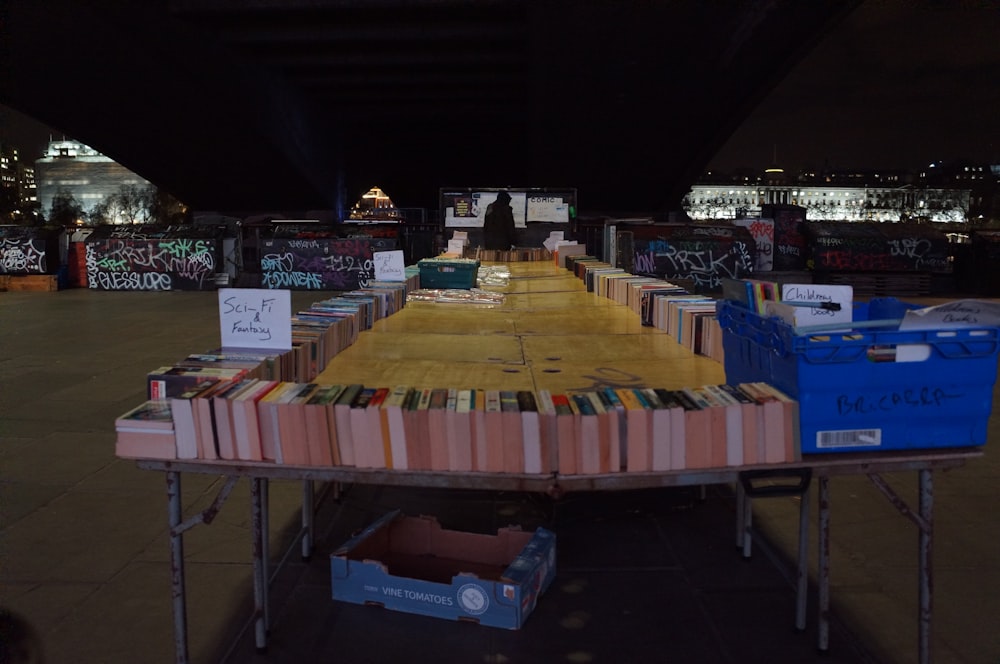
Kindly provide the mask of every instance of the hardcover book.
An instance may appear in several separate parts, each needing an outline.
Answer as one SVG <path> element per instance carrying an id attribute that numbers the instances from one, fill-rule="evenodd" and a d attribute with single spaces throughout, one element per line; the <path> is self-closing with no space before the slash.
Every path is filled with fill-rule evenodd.
<path id="1" fill-rule="evenodd" d="M 170 405 L 166 400 L 148 400 L 115 419 L 116 433 L 115 451 L 117 456 L 127 458 L 175 459 L 177 451 Z"/>
<path id="2" fill-rule="evenodd" d="M 387 467 L 395 469 L 404 470 L 409 469 L 407 450 L 407 444 L 406 427 L 404 419 L 404 410 L 407 402 L 414 390 L 405 384 L 393 388 L 383 405 L 385 424 L 389 438 L 389 451 L 387 455 Z"/>
<path id="3" fill-rule="evenodd" d="M 293 383 L 281 382 L 257 403 L 260 430 L 262 458 L 266 460 L 281 463 L 278 453 L 279 434 L 277 428 L 276 402 L 289 390 Z"/>
<path id="4" fill-rule="evenodd" d="M 723 384 L 718 386 L 740 404 L 742 411 L 742 424 L 743 428 L 742 445 L 742 465 L 753 465 L 759 463 L 758 449 L 763 447 L 764 443 L 761 437 L 762 414 L 757 407 L 756 402 L 737 387 L 729 384 Z"/>
<path id="5" fill-rule="evenodd" d="M 177 459 L 194 459 L 199 457 L 199 449 L 198 430 L 193 408 L 193 399 L 200 394 L 212 388 L 217 380 L 208 380 L 192 387 L 178 395 L 169 399 L 173 420 L 177 449 Z"/>
<path id="6" fill-rule="evenodd" d="M 360 468 L 371 467 L 369 446 L 370 442 L 370 422 L 367 410 L 368 405 L 378 388 L 364 387 L 357 395 L 350 406 L 349 415 L 349 425 L 354 454 L 354 465 Z"/>
<path id="7" fill-rule="evenodd" d="M 258 410 L 258 402 L 278 385 L 278 381 L 258 381 L 253 387 L 246 390 L 233 400 L 231 404 L 232 410 L 234 442 L 237 458 L 243 460 L 262 461 L 263 457 Z"/>
<path id="8" fill-rule="evenodd" d="M 712 437 L 713 433 L 708 411 L 709 405 L 692 388 L 683 388 L 675 392 L 684 409 L 686 438 L 685 443 L 685 461 L 687 469 L 702 469 L 711 467 L 712 463 L 711 449 L 713 442 Z"/>
<path id="9" fill-rule="evenodd" d="M 279 405 L 279 427 L 281 434 L 281 443 L 283 462 L 287 465 L 310 465 L 310 459 L 306 426 L 306 411 L 305 407 L 309 400 L 321 386 L 315 383 L 304 383 L 287 403 Z"/>
<path id="10" fill-rule="evenodd" d="M 368 423 L 367 427 L 368 433 L 365 443 L 366 453 L 366 462 L 364 466 L 358 461 L 358 467 L 385 468 L 390 467 L 387 455 L 389 446 L 388 433 L 383 419 L 382 406 L 390 391 L 388 387 L 376 388 L 365 408 Z M 356 439 L 356 452 L 358 448 Z"/>
<path id="11" fill-rule="evenodd" d="M 355 454 L 350 415 L 351 405 L 358 395 L 365 387 L 360 384 L 349 384 L 334 403 L 334 415 L 337 438 L 342 464 L 346 466 L 356 466 Z"/>
<path id="12" fill-rule="evenodd" d="M 311 465 L 322 466 L 329 466 L 340 465 L 340 455 L 337 446 L 335 423 L 333 419 L 333 404 L 346 387 L 342 385 L 321 385 L 310 397 L 303 407 L 304 412 L 308 457 Z"/>
<path id="13" fill-rule="evenodd" d="M 473 403 L 475 390 L 467 389 L 457 390 L 455 408 L 453 412 L 449 407 L 448 414 L 449 460 L 451 470 L 460 471 L 471 471 L 473 467 L 473 438 L 472 417 Z"/>
<path id="14" fill-rule="evenodd" d="M 148 400 L 119 416 L 115 421 L 116 428 L 120 427 L 149 430 L 157 430 L 174 431 L 172 412 L 169 401 L 162 399 Z"/>
<path id="15" fill-rule="evenodd" d="M 446 415 L 448 396 L 448 388 L 435 388 L 431 392 L 427 413 L 430 470 L 445 471 L 449 469 L 447 434 Z"/>
<path id="16" fill-rule="evenodd" d="M 524 472 L 535 474 L 543 472 L 543 465 L 541 441 L 541 433 L 538 409 L 534 394 L 530 391 L 517 391 L 517 398 L 518 406 L 521 417 L 524 464 Z"/>
<path id="17" fill-rule="evenodd" d="M 780 463 L 785 460 L 785 431 L 784 410 L 780 401 L 773 395 L 761 390 L 756 383 L 742 383 L 737 386 L 751 398 L 755 400 L 762 415 L 762 419 L 757 422 L 763 443 L 762 447 L 758 449 L 758 462 L 767 464 Z"/>
<path id="18" fill-rule="evenodd" d="M 170 366 L 159 368 L 147 374 L 147 391 L 148 399 L 164 399 L 176 396 L 188 389 L 211 378 L 223 380 L 242 380 L 248 373 L 246 369 L 232 369 L 204 367 Z"/>
<path id="19" fill-rule="evenodd" d="M 650 470 L 650 443 L 648 417 L 645 407 L 637 391 L 629 388 L 621 388 L 616 391 L 625 409 L 627 428 L 626 451 L 626 469 L 631 472 Z"/>
<path id="20" fill-rule="evenodd" d="M 670 413 L 669 419 L 671 428 L 668 458 L 653 462 L 668 466 L 671 470 L 683 470 L 686 466 L 686 417 L 682 403 L 675 391 L 659 388 L 655 390 L 661 402 Z M 658 469 L 654 466 L 654 470 Z"/>
<path id="21" fill-rule="evenodd" d="M 216 430 L 215 441 L 217 445 L 220 459 L 229 460 L 237 460 L 236 444 L 233 429 L 233 419 L 232 400 L 245 390 L 250 388 L 256 383 L 256 379 L 247 379 L 234 384 L 232 389 L 213 393 L 211 398 Z"/>
<path id="22" fill-rule="evenodd" d="M 524 465 L 523 429 L 521 423 L 521 417 L 516 392 L 500 390 L 500 399 L 503 427 L 503 472 L 512 473 L 524 473 Z"/>
<path id="23" fill-rule="evenodd" d="M 558 463 L 557 469 L 560 474 L 572 475 L 580 473 L 579 467 L 577 449 L 575 414 L 570 402 L 569 396 L 565 394 L 552 394 L 552 400 L 556 412 Z"/>
<path id="24" fill-rule="evenodd" d="M 486 471 L 491 472 L 504 472 L 504 447 L 503 418 L 500 392 L 496 390 L 486 390 L 484 419 L 487 436 L 487 464 Z"/>

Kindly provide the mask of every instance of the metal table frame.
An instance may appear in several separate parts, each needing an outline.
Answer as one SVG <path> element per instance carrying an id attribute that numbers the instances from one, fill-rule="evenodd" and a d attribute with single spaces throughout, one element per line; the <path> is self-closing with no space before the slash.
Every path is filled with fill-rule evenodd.
<path id="1" fill-rule="evenodd" d="M 933 471 L 962 466 L 967 460 L 983 456 L 979 447 L 920 451 L 812 456 L 800 462 L 768 466 L 750 466 L 714 469 L 569 476 L 483 473 L 465 473 L 277 465 L 273 463 L 139 459 L 138 468 L 166 472 L 172 592 L 177 664 L 189 662 L 188 649 L 183 532 L 200 523 L 210 524 L 242 476 L 251 479 L 251 530 L 253 565 L 255 643 L 259 650 L 266 648 L 269 621 L 268 482 L 272 480 L 302 480 L 303 494 L 301 544 L 304 558 L 311 554 L 315 502 L 314 482 L 328 482 L 335 486 L 353 483 L 457 489 L 483 489 L 545 493 L 557 497 L 569 491 L 605 491 L 734 483 L 737 488 L 737 545 L 750 555 L 752 498 L 740 481 L 749 473 L 808 471 L 818 483 L 818 649 L 825 652 L 829 648 L 830 588 L 830 477 L 865 474 L 894 507 L 918 526 L 919 607 L 918 648 L 920 664 L 929 664 L 932 608 Z M 226 480 L 210 507 L 185 520 L 181 500 L 181 476 L 184 472 L 226 476 Z M 800 502 L 795 627 L 805 629 L 808 580 L 808 491 L 804 491 Z M 918 471 L 919 495 L 915 511 L 891 488 L 881 473 Z"/>

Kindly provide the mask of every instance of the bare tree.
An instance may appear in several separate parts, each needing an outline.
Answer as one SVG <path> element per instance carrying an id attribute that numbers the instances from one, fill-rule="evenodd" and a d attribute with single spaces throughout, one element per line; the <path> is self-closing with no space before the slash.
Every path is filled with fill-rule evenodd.
<path id="1" fill-rule="evenodd" d="M 49 214 L 49 222 L 54 225 L 65 226 L 75 225 L 78 220 L 82 220 L 87 216 L 84 211 L 81 204 L 69 190 L 65 189 L 59 189 L 53 197 Z"/>

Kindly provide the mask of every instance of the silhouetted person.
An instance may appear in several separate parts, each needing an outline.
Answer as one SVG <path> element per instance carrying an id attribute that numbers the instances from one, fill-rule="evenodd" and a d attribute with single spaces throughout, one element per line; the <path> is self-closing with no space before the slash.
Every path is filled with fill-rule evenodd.
<path id="1" fill-rule="evenodd" d="M 488 250 L 508 250 L 516 244 L 513 211 L 510 205 L 511 197 L 506 191 L 501 191 L 494 202 L 488 205 L 484 221 L 484 248 Z"/>

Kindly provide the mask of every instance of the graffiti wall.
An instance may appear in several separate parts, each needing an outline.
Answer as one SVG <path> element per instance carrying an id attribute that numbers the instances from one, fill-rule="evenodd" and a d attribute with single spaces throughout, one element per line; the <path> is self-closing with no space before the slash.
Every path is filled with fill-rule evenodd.
<path id="1" fill-rule="evenodd" d="M 53 274 L 59 266 L 59 233 L 50 230 L 13 226 L 0 226 L 0 274 L 19 275 Z"/>
<path id="2" fill-rule="evenodd" d="M 734 225 L 746 228 L 755 242 L 756 257 L 754 271 L 759 272 L 773 271 L 774 243 L 774 232 L 775 228 L 773 219 L 759 218 L 743 218 L 734 220 Z"/>
<path id="3" fill-rule="evenodd" d="M 107 226 L 98 228 L 85 240 L 87 283 L 90 288 L 101 290 L 211 290 L 216 288 L 216 273 L 222 271 L 222 230 L 211 227 L 177 226 L 173 227 L 126 226 Z"/>
<path id="4" fill-rule="evenodd" d="M 808 257 L 807 242 L 804 230 L 806 219 L 806 208 L 795 205 L 780 205 L 770 204 L 761 206 L 761 217 L 774 220 L 774 238 L 772 267 L 773 271 L 800 271 L 805 270 Z"/>
<path id="5" fill-rule="evenodd" d="M 706 291 L 719 290 L 722 277 L 737 279 L 745 278 L 753 273 L 755 261 L 755 242 L 747 229 L 728 225 L 722 226 L 669 224 L 629 227 L 632 239 L 633 264 L 631 271 L 636 274 L 654 276 L 670 280 L 684 279 L 692 282 L 696 289 Z"/>
<path id="6" fill-rule="evenodd" d="M 816 271 L 918 272 L 946 273 L 951 271 L 948 240 L 943 233 L 927 226 L 910 224 L 810 222 L 806 226 L 810 251 L 809 268 Z"/>
<path id="7" fill-rule="evenodd" d="M 280 237 L 279 237 L 261 240 L 261 263 L 262 287 L 269 288 L 299 290 L 351 290 L 366 286 L 374 277 L 373 252 L 396 249 L 398 244 L 395 238 Z"/>

